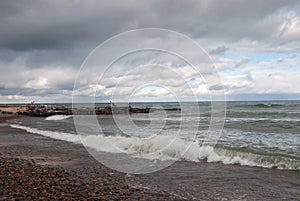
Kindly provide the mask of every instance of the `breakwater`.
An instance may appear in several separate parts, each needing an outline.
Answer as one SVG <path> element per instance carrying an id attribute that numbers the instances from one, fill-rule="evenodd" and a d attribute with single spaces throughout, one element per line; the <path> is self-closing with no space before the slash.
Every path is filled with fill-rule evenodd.
<path id="1" fill-rule="evenodd" d="M 88 107 L 72 108 L 63 106 L 51 105 L 34 104 L 22 105 L 16 105 L 2 104 L 0 107 L 0 114 L 9 114 L 22 115 L 38 117 L 46 117 L 56 115 L 110 115 L 115 114 L 138 113 L 147 113 L 160 109 L 146 108 L 135 108 L 130 106 L 126 107 L 118 107 L 109 105 L 100 107 Z M 180 111 L 180 108 L 170 108 L 164 110 L 171 111 Z"/>

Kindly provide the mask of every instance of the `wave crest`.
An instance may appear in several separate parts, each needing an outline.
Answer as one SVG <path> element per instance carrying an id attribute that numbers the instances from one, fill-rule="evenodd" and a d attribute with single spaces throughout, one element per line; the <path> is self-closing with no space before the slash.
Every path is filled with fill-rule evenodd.
<path id="1" fill-rule="evenodd" d="M 54 120 L 55 121 L 67 119 L 71 117 L 71 115 L 53 115 L 55 116 L 50 116 L 45 119 L 46 120 L 52 120 L 53 121 Z"/>
<path id="2" fill-rule="evenodd" d="M 78 144 L 82 143 L 86 146 L 100 152 L 117 153 L 123 153 L 130 154 L 132 157 L 143 158 L 151 160 L 179 160 L 199 162 L 204 160 L 208 162 L 221 162 L 224 164 L 236 164 L 244 166 L 252 166 L 268 168 L 272 168 L 296 170 L 300 170 L 300 160 L 282 156 L 271 156 L 260 154 L 230 150 L 223 148 L 216 148 L 209 146 L 201 146 L 198 141 L 187 141 L 172 135 L 158 135 L 148 139 L 143 139 L 135 137 L 93 135 L 83 136 L 85 135 L 78 135 L 67 133 L 43 130 L 14 124 L 10 127 L 25 130 L 28 132 L 38 134 L 56 139 L 62 140 Z"/>

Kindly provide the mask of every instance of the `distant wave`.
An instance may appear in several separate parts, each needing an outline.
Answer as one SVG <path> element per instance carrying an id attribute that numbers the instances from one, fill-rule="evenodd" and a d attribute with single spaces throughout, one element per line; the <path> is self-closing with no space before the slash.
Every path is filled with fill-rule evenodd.
<path id="1" fill-rule="evenodd" d="M 300 160 L 290 157 L 278 155 L 271 155 L 260 153 L 243 152 L 236 150 L 228 150 L 224 148 L 215 148 L 208 146 L 200 146 L 199 141 L 186 141 L 175 136 L 165 135 L 158 135 L 148 139 L 147 140 L 135 137 L 92 135 L 83 136 L 85 135 L 78 135 L 67 133 L 44 130 L 13 124 L 11 127 L 25 130 L 28 132 L 38 134 L 56 139 L 62 140 L 78 144 L 83 143 L 84 145 L 97 151 L 112 153 L 125 153 L 129 154 L 133 157 L 139 158 L 143 158 L 151 160 L 179 160 L 199 162 L 204 160 L 208 162 L 221 162 L 224 164 L 236 164 L 248 166 L 254 166 L 268 168 L 272 168 L 296 170 L 300 170 Z"/>
<path id="2" fill-rule="evenodd" d="M 263 108 L 278 107 L 284 106 L 286 105 L 278 104 L 269 104 L 259 103 L 261 104 L 248 105 L 248 107 L 254 107 Z"/>
<path id="3" fill-rule="evenodd" d="M 55 116 L 50 116 L 45 119 L 46 120 L 54 120 L 55 121 L 67 119 L 71 117 L 71 115 L 53 115 Z"/>
<path id="4" fill-rule="evenodd" d="M 298 118 L 228 118 L 227 117 L 226 122 L 234 122 L 247 121 L 245 122 L 254 121 L 262 121 L 279 122 L 300 122 L 300 119 Z"/>

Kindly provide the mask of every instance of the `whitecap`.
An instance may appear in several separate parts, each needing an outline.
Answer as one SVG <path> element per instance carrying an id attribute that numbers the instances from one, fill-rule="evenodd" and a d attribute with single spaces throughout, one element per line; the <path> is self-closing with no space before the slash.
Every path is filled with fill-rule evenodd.
<path id="1" fill-rule="evenodd" d="M 55 121 L 67 119 L 71 117 L 71 115 L 52 115 L 54 116 L 50 116 L 45 119 L 46 120 L 52 120 L 53 121 L 54 120 Z"/>
<path id="2" fill-rule="evenodd" d="M 68 133 L 38 129 L 25 126 L 12 124 L 10 127 L 25 130 L 28 132 L 38 134 L 52 138 L 66 141 L 78 144 L 82 143 L 87 147 L 100 152 L 117 153 L 125 153 L 130 155 L 135 158 L 142 158 L 152 160 L 177 160 L 198 162 L 205 160 L 208 162 L 220 162 L 224 164 L 236 164 L 244 166 L 255 166 L 257 167 L 285 169 L 300 170 L 300 161 L 292 158 L 280 156 L 270 156 L 262 154 L 247 153 L 238 151 L 229 150 L 222 148 L 216 148 L 209 146 L 203 146 L 197 141 L 188 141 L 173 135 L 157 135 L 146 139 L 135 137 L 114 136 L 92 135 L 79 135 Z"/>

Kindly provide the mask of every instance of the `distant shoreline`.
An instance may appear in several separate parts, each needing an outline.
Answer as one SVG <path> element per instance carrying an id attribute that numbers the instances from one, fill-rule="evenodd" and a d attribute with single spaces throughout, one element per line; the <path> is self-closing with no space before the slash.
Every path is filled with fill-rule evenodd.
<path id="1" fill-rule="evenodd" d="M 290 102 L 300 101 L 300 99 L 265 99 L 251 100 L 253 99 L 245 100 L 234 100 L 228 99 L 230 100 L 226 100 L 226 102 L 285 102 L 292 101 Z M 48 105 L 56 105 L 54 104 L 61 105 L 68 105 L 73 103 L 71 102 L 35 102 L 35 104 Z M 136 102 L 130 102 L 130 104 L 152 103 L 178 103 L 175 101 L 140 101 Z M 13 102 L 0 102 L 0 105 L 27 105 L 31 103 L 25 102 L 21 102 L 17 103 Z M 104 102 L 79 102 L 79 104 L 107 104 L 108 102 L 106 101 Z M 211 102 L 211 100 L 201 100 L 203 101 L 196 101 L 200 103 L 202 103 L 200 102 L 207 103 Z M 182 101 L 180 102 L 187 103 L 196 102 L 194 101 Z M 121 101 L 120 103 L 122 103 Z M 78 104 L 77 102 L 76 104 Z"/>

